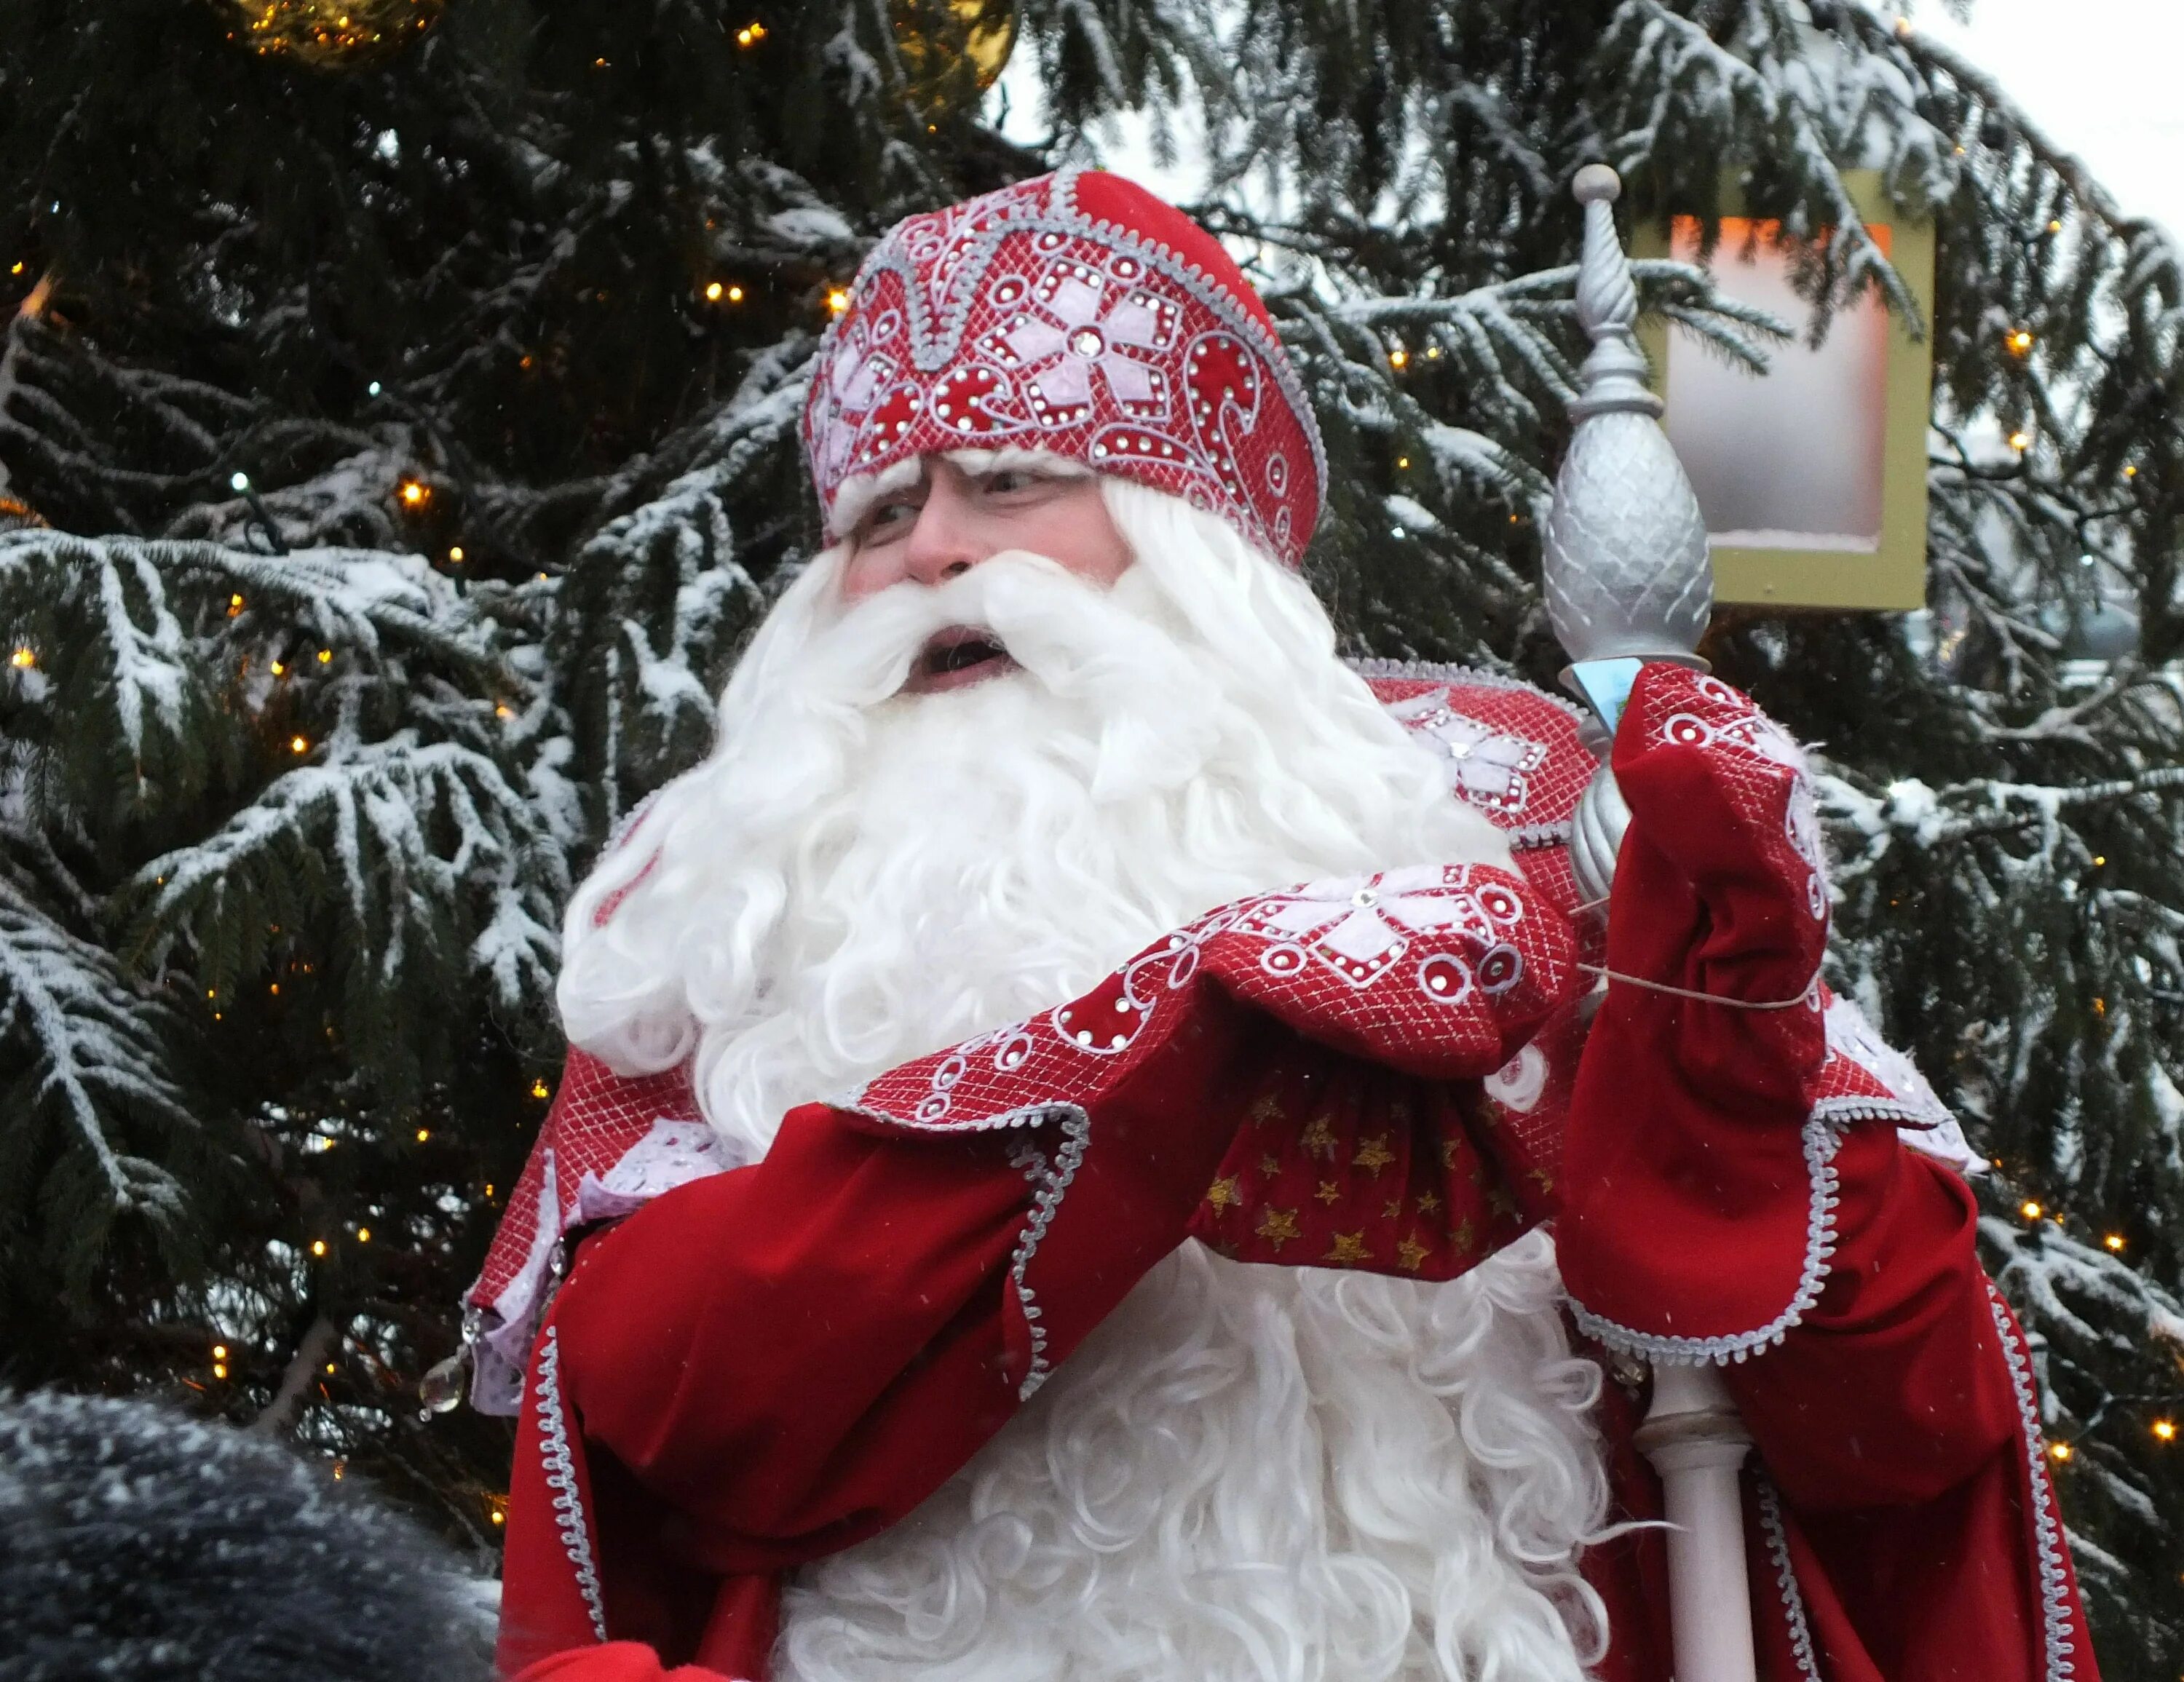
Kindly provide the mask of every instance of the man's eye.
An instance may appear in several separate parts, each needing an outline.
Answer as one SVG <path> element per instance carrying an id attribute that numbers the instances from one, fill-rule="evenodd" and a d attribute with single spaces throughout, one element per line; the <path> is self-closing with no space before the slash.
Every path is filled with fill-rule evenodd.
<path id="1" fill-rule="evenodd" d="M 882 503 L 872 510 L 863 523 L 863 532 L 867 536 L 902 525 L 915 518 L 918 505 L 903 499 Z"/>
<path id="2" fill-rule="evenodd" d="M 989 493 L 1004 494 L 1030 489 L 1041 482 L 1040 476 L 1025 470 L 999 470 L 987 476 L 986 484 Z"/>

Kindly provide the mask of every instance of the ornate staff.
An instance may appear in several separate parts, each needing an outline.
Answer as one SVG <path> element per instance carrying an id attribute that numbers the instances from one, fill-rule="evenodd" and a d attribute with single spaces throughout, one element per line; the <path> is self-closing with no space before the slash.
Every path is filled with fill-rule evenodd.
<path id="1" fill-rule="evenodd" d="M 1663 404 L 1646 385 L 1646 363 L 1634 336 L 1636 293 L 1610 207 L 1621 191 L 1618 176 L 1603 164 L 1580 170 L 1573 190 L 1585 209 L 1576 296 L 1580 320 L 1592 341 L 1571 410 L 1576 423 L 1544 531 L 1544 590 L 1551 622 L 1570 661 L 1562 677 L 1598 716 L 1603 758 L 1641 662 L 1661 659 L 1704 669 L 1695 651 L 1713 610 L 1713 585 L 1707 533 L 1696 497 L 1659 421 Z M 1713 1367 L 1655 1363 L 1652 1404 L 1635 1440 L 1663 1479 L 1669 1536 L 1671 1621 L 1677 1682 L 1752 1682 L 1756 1673 L 1738 1473 L 1752 1441 Z M 1576 815 L 1570 854 L 1581 894 L 1604 910 L 1629 810 L 1605 763 L 1587 788 Z"/>

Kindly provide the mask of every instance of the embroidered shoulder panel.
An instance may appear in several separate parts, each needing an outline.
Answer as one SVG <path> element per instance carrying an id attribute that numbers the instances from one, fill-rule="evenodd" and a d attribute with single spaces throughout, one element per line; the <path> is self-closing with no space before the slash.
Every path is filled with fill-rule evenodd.
<path id="1" fill-rule="evenodd" d="M 1487 815 L 1518 849 L 1566 845 L 1579 796 L 1597 768 L 1598 760 L 1579 736 L 1583 716 L 1578 709 L 1515 679 L 1462 667 L 1368 660 L 1357 665 L 1382 705 L 1441 760 L 1451 793 Z"/>

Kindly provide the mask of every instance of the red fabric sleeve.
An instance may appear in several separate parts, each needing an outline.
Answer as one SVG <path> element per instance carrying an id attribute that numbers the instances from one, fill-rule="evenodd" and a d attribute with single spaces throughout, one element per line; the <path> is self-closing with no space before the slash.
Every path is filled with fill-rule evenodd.
<path id="1" fill-rule="evenodd" d="M 1581 1325 L 1607 1345 L 1655 1359 L 1717 1362 L 1752 1435 L 1765 1477 L 1753 1507 L 1755 1591 L 1776 1618 L 1762 1640 L 1786 1663 L 1846 1682 L 1951 1676 L 1993 1682 L 2096 1674 L 2038 1438 L 2030 1363 L 1974 1252 L 1975 1203 L 1953 1172 L 1903 1145 L 1886 1104 L 1842 1103 L 1841 1059 L 1828 1049 L 1818 972 L 1826 933 L 1826 898 L 1809 789 L 1796 745 L 1728 686 L 1670 666 L 1642 671 L 1615 746 L 1615 770 L 1634 816 L 1618 864 L 1607 962 L 1611 971 L 1731 1000 L 1803 1000 L 1790 1009 L 1756 1011 L 1613 983 L 1581 1060 L 1565 1149 L 1559 1256 Z"/>
<path id="2" fill-rule="evenodd" d="M 694 1665 L 667 1669 L 649 1646 L 636 1641 L 619 1641 L 563 1651 L 526 1667 L 511 1682 L 733 1682 L 718 1672 Z"/>
<path id="3" fill-rule="evenodd" d="M 955 1471 L 1016 1409 L 1022 1372 L 1006 1322 L 1017 1297 L 1011 1277 L 1034 1194 L 1011 1132 L 900 1135 L 861 1127 L 827 1106 L 792 1111 L 763 1162 L 679 1187 L 584 1244 L 538 1339 L 512 1493 L 500 1663 L 506 1672 L 584 1640 L 635 1635 L 672 1657 L 764 1648 L 731 1629 L 702 1628 L 712 1610 L 707 1584 L 777 1569 L 847 1546 L 904 1514 Z M 1065 1354 L 1179 1238 L 1237 1119 L 1221 1094 L 1242 1088 L 1238 1064 L 1272 1028 L 1213 991 L 1193 1019 L 1102 1105 L 1100 1127 L 1070 1187 L 1069 1216 L 1045 1231 L 1039 1323 L 1052 1359 Z M 660 1601 L 660 1562 L 688 1579 L 678 1604 Z M 596 1577 L 595 1607 L 582 1589 L 587 1568 Z"/>

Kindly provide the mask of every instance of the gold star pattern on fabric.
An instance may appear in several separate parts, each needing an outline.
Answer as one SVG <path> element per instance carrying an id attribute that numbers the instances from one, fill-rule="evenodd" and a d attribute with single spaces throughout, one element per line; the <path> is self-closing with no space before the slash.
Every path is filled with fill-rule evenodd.
<path id="1" fill-rule="evenodd" d="M 1552 1174 L 1544 1168 L 1534 1167 L 1529 1171 L 1529 1176 L 1538 1183 L 1543 1195 L 1552 1194 L 1554 1182 Z"/>
<path id="2" fill-rule="evenodd" d="M 1475 1243 L 1475 1234 L 1473 1222 L 1468 1217 L 1462 1221 L 1451 1236 L 1452 1245 L 1459 1253 L 1468 1253 L 1474 1250 Z"/>
<path id="3" fill-rule="evenodd" d="M 1204 1201 L 1217 1213 L 1242 1201 L 1238 1176 L 1231 1176 L 1216 1180 L 1207 1190 Z"/>
<path id="4" fill-rule="evenodd" d="M 1459 1147 L 1459 1142 L 1452 1138 L 1442 1141 L 1440 1147 L 1440 1159 L 1443 1167 L 1451 1168 L 1454 1167 Z"/>
<path id="5" fill-rule="evenodd" d="M 1338 1264 L 1354 1264 L 1369 1259 L 1362 1229 L 1355 1234 L 1334 1234 L 1329 1250 L 1322 1259 L 1325 1262 Z"/>
<path id="6" fill-rule="evenodd" d="M 1366 1139 L 1359 1145 L 1353 1156 L 1353 1166 L 1363 1168 L 1376 1177 L 1382 1168 L 1396 1161 L 1396 1154 L 1388 1148 L 1388 1134 L 1383 1133 Z"/>
<path id="7" fill-rule="evenodd" d="M 1438 1211 L 1442 1207 L 1442 1200 L 1437 1193 L 1429 1190 L 1420 1194 L 1417 1200 L 1417 1209 L 1421 1214 L 1430 1215 Z"/>
<path id="8" fill-rule="evenodd" d="M 1269 1177 L 1278 1176 L 1281 1172 L 1282 1165 L 1278 1156 L 1271 1155 L 1262 1155 L 1259 1166 L 1262 1172 Z"/>
<path id="9" fill-rule="evenodd" d="M 1400 1265 L 1407 1270 L 1415 1273 L 1420 1270 L 1424 1262 L 1429 1253 L 1429 1247 L 1418 1240 L 1416 1235 L 1412 1234 L 1403 1240 L 1397 1246 L 1397 1256 Z"/>
<path id="10" fill-rule="evenodd" d="M 1324 1156 L 1332 1161 L 1335 1152 L 1335 1139 L 1327 1118 L 1323 1115 L 1312 1118 L 1300 1135 L 1300 1143 L 1314 1156 Z"/>
<path id="11" fill-rule="evenodd" d="M 1313 1195 L 1318 1200 L 1331 1205 L 1339 1200 L 1341 1195 L 1336 1181 L 1319 1181 L 1318 1188 Z"/>
<path id="12" fill-rule="evenodd" d="M 1521 1211 L 1513 1194 L 1506 1184 L 1497 1182 L 1488 1193 L 1489 1207 L 1496 1213 L 1513 1222 L 1521 1219 Z"/>
<path id="13" fill-rule="evenodd" d="M 1388 1200 L 1384 1206 L 1384 1217 L 1390 1219 L 1398 1218 L 1401 1213 L 1401 1200 L 1399 1196 Z"/>
<path id="14" fill-rule="evenodd" d="M 1269 1241 L 1279 1254 L 1282 1245 L 1301 1236 L 1295 1211 L 1270 1208 L 1264 1211 L 1256 1230 L 1256 1235 Z"/>
<path id="15" fill-rule="evenodd" d="M 1254 1125 L 1262 1125 L 1282 1118 L 1284 1112 L 1280 1103 L 1273 1094 L 1270 1093 L 1263 1094 L 1255 1100 L 1248 1112 L 1249 1118 Z"/>

